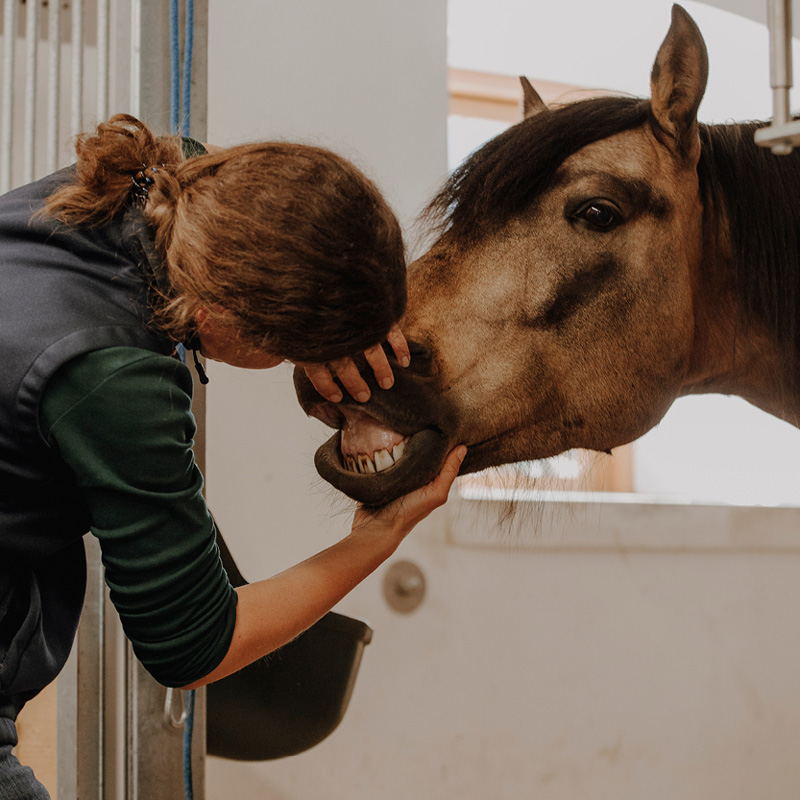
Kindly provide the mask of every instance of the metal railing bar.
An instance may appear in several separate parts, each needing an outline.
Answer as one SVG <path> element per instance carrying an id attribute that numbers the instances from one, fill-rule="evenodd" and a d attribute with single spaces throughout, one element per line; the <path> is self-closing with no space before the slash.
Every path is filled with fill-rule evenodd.
<path id="1" fill-rule="evenodd" d="M 786 155 L 792 152 L 794 141 L 786 135 L 786 128 L 792 124 L 790 108 L 790 91 L 793 82 L 792 67 L 792 15 L 791 0 L 768 0 L 768 21 L 770 56 L 770 80 L 773 97 L 773 118 L 770 126 L 757 132 L 755 138 L 756 144 L 770 148 L 775 155 Z"/>
<path id="2" fill-rule="evenodd" d="M 98 0 L 97 11 L 97 121 L 100 122 L 106 119 L 108 112 L 109 65 L 110 59 L 109 30 L 109 0 Z"/>
<path id="3" fill-rule="evenodd" d="M 17 17 L 17 0 L 6 0 L 4 8 L 4 42 L 2 88 L 2 106 L 0 138 L 0 193 L 6 193 L 11 187 L 11 172 L 13 129 L 14 66 Z"/>
<path id="4" fill-rule="evenodd" d="M 72 86 L 71 101 L 71 131 L 72 135 L 80 133 L 82 128 L 83 82 L 83 0 L 72 0 L 72 38 L 71 42 L 72 58 L 71 82 Z"/>
<path id="5" fill-rule="evenodd" d="M 141 7 L 141 0 L 131 0 L 130 49 L 130 82 L 129 113 L 138 118 L 141 114 L 141 24 L 142 20 Z"/>
<path id="6" fill-rule="evenodd" d="M 28 0 L 26 7 L 26 65 L 24 118 L 23 181 L 27 183 L 33 180 L 34 172 L 35 126 L 37 61 L 38 45 L 38 0 Z"/>
<path id="7" fill-rule="evenodd" d="M 47 129 L 47 144 L 46 167 L 48 173 L 55 171 L 58 166 L 59 136 L 60 65 L 60 27 L 61 4 L 60 0 L 50 0 L 48 8 L 48 76 Z"/>

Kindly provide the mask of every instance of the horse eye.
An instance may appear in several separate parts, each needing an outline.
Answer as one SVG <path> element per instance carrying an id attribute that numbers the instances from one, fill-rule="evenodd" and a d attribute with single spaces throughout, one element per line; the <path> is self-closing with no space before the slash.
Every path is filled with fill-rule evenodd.
<path id="1" fill-rule="evenodd" d="M 576 214 L 577 219 L 581 220 L 596 229 L 605 231 L 614 227 L 620 220 L 620 216 L 614 207 L 608 204 L 600 202 L 592 202 L 581 210 Z"/>

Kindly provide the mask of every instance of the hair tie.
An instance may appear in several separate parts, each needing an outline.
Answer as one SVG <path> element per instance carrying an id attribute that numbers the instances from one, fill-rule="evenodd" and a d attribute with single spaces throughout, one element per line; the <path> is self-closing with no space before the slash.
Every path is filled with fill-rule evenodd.
<path id="1" fill-rule="evenodd" d="M 131 191 L 135 204 L 142 207 L 146 204 L 148 197 L 148 187 L 153 183 L 153 179 L 147 175 L 147 166 L 143 161 L 142 165 L 131 177 L 133 188 Z"/>
<path id="2" fill-rule="evenodd" d="M 147 166 L 143 161 L 141 167 L 133 173 L 131 179 L 133 187 L 131 191 L 135 204 L 141 207 L 145 205 L 148 199 L 149 186 L 154 183 L 154 179 L 147 174 L 148 170 L 157 173 L 158 169 L 156 165 Z M 160 167 L 165 168 L 167 164 L 161 163 Z"/>

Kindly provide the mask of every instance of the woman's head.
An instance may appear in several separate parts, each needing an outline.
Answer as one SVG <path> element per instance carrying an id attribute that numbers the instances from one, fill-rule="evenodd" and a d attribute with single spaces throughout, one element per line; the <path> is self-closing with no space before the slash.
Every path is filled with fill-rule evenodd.
<path id="1" fill-rule="evenodd" d="M 99 126 L 95 135 L 78 138 L 78 179 L 49 198 L 48 211 L 70 224 L 95 224 L 109 220 L 131 201 L 132 178 L 147 164 L 148 196 L 143 211 L 155 233 L 156 245 L 166 265 L 168 281 L 155 310 L 159 323 L 178 341 L 196 334 L 199 318 L 214 318 L 236 332 L 244 346 L 258 348 L 300 362 L 324 362 L 352 354 L 382 340 L 404 310 L 406 300 L 404 251 L 398 222 L 374 185 L 352 164 L 326 149 L 281 142 L 247 144 L 183 161 L 179 137 L 157 138 L 139 121 L 122 114 Z"/>

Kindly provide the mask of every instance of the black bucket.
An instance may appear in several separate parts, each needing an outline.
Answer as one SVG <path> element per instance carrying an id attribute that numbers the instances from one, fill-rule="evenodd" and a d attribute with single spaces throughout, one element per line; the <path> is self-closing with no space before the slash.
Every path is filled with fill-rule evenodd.
<path id="1" fill-rule="evenodd" d="M 365 622 L 330 611 L 303 634 L 268 656 L 207 687 L 207 754 L 237 760 L 270 760 L 300 753 L 316 745 L 330 734 L 342 720 L 350 699 L 364 648 L 372 639 L 372 630 Z M 224 543 L 217 535 L 223 561 L 233 584 L 237 586 L 246 584 Z"/>

